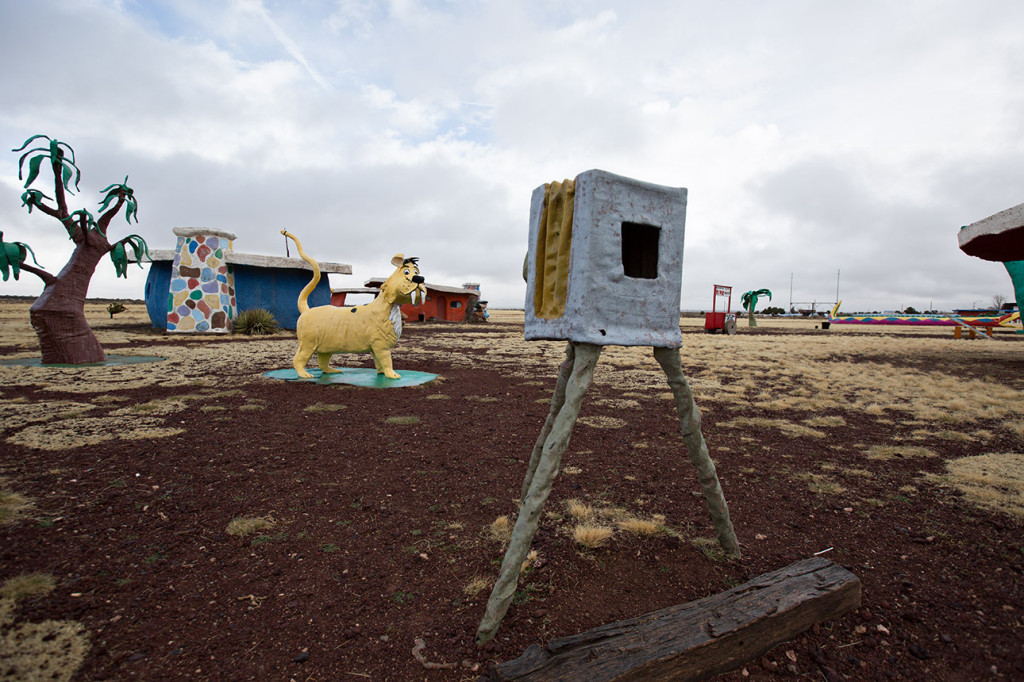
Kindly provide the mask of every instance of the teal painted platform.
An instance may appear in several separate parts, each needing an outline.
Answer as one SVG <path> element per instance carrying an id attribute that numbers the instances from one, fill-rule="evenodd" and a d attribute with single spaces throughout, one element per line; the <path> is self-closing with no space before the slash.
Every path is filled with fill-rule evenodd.
<path id="1" fill-rule="evenodd" d="M 313 378 L 308 379 L 300 378 L 293 368 L 265 372 L 263 376 L 290 381 L 298 381 L 322 384 L 346 384 L 371 388 L 397 388 L 421 385 L 436 379 L 438 375 L 429 373 L 404 369 L 399 371 L 400 379 L 389 379 L 381 374 L 377 374 L 376 369 L 360 368 L 338 368 L 341 372 L 324 375 L 320 369 L 308 369 Z"/>
<path id="2" fill-rule="evenodd" d="M 0 365 L 7 366 L 38 366 L 54 368 L 72 368 L 114 366 L 143 363 L 167 361 L 167 357 L 150 356 L 108 355 L 105 361 L 93 363 L 75 364 L 63 364 L 57 363 L 43 364 L 41 358 L 27 358 L 0 360 Z"/>

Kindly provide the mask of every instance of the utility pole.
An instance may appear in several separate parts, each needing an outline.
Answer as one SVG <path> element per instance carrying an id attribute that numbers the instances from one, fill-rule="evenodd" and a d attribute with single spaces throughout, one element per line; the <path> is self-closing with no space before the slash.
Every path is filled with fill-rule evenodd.
<path id="1" fill-rule="evenodd" d="M 787 312 L 791 312 L 793 308 L 793 273 L 791 272 L 790 294 L 789 299 L 789 307 Z"/>
<path id="2" fill-rule="evenodd" d="M 839 287 L 840 275 L 840 271 L 841 270 L 837 269 L 837 278 L 836 295 L 835 302 L 838 303 L 840 299 L 839 298 Z"/>

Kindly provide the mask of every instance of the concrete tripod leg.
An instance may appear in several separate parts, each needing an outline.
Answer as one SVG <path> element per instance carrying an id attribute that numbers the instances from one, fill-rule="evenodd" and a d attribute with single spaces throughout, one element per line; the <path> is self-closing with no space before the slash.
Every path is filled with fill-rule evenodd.
<path id="1" fill-rule="evenodd" d="M 665 372 L 672 391 L 682 433 L 690 461 L 697 470 L 699 482 L 720 544 L 727 554 L 738 559 L 741 553 L 729 515 L 727 504 L 717 476 L 716 470 L 700 428 L 700 415 L 687 380 L 683 373 L 678 349 L 654 347 L 655 357 Z"/>
<path id="2" fill-rule="evenodd" d="M 520 501 L 525 501 L 527 496 L 536 470 L 541 457 L 544 445 L 551 431 L 554 422 L 565 401 L 565 388 L 572 371 L 575 352 L 575 346 L 570 342 L 566 347 L 565 359 L 561 364 L 552 398 L 549 413 L 536 442 L 532 452 L 526 475 L 523 482 Z"/>
<path id="3" fill-rule="evenodd" d="M 476 642 L 482 644 L 490 640 L 496 632 L 514 595 L 522 565 L 536 531 L 540 515 L 559 469 L 561 458 L 569 442 L 583 398 L 591 383 L 601 347 L 589 344 L 573 344 L 572 368 L 566 383 L 564 403 L 552 420 L 550 431 L 544 442 L 538 462 L 534 470 L 529 490 L 522 503 L 498 577 L 487 604 L 485 612 L 477 631 Z"/>

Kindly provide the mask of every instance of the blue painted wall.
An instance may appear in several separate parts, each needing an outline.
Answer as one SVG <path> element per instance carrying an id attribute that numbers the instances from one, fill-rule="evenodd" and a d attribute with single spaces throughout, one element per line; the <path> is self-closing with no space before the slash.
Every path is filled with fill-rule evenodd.
<path id="1" fill-rule="evenodd" d="M 237 310 L 241 312 L 253 308 L 268 309 L 283 328 L 294 330 L 299 316 L 297 301 L 302 288 L 311 281 L 312 271 L 296 268 L 267 268 L 233 264 L 232 268 L 234 275 Z M 158 261 L 151 264 L 145 288 L 146 307 L 153 327 L 165 330 L 171 274 L 171 261 Z M 308 299 L 309 306 L 313 307 L 330 304 L 331 294 L 327 275 L 322 275 L 319 283 Z"/>
<path id="2" fill-rule="evenodd" d="M 156 261 L 151 264 L 145 287 L 145 300 L 148 313 L 153 327 L 161 329 L 167 329 L 167 313 L 169 305 L 169 289 L 171 274 L 171 261 Z"/>
<path id="3" fill-rule="evenodd" d="M 269 310 L 281 326 L 286 329 L 294 330 L 299 316 L 297 301 L 302 288 L 311 281 L 313 271 L 295 268 L 264 268 L 236 264 L 232 266 L 234 271 L 237 308 L 239 312 L 258 307 Z M 327 276 L 323 274 L 319 283 L 308 299 L 309 307 L 315 307 L 330 304 L 331 294 Z"/>

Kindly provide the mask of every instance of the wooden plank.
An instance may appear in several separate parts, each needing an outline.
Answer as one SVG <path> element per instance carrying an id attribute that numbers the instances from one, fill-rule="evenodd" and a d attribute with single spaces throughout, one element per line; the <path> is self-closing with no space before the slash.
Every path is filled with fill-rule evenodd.
<path id="1" fill-rule="evenodd" d="M 535 681 L 582 680 L 589 682 L 640 680 L 682 680 L 701 679 L 735 669 L 824 620 L 840 616 L 860 605 L 861 587 L 859 579 L 849 571 L 825 559 L 815 556 L 757 577 L 723 593 L 599 627 L 578 635 L 553 639 L 546 648 L 533 644 L 519 658 L 499 664 L 492 672 L 491 680 Z"/>

